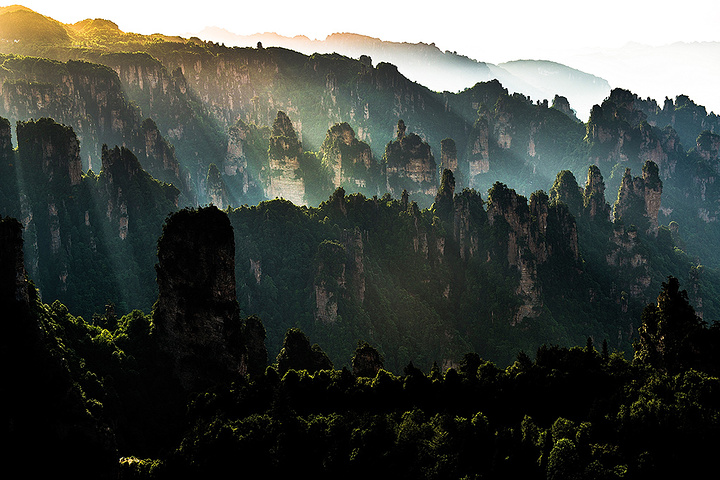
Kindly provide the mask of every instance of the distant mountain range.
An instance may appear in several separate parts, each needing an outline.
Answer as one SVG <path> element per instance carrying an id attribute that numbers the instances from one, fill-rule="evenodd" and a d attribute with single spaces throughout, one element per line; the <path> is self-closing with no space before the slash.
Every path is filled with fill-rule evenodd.
<path id="1" fill-rule="evenodd" d="M 593 105 L 600 104 L 614 87 L 628 88 L 643 97 L 658 99 L 686 95 L 715 112 L 720 111 L 720 94 L 711 79 L 720 77 L 720 42 L 675 43 L 662 46 L 652 46 L 633 43 L 617 48 L 588 49 L 553 59 L 555 61 L 525 59 L 495 64 L 479 61 L 455 52 L 440 50 L 435 44 L 391 42 L 352 33 L 335 33 L 322 40 L 312 40 L 305 36 L 286 37 L 275 33 L 260 33 L 252 35 L 238 35 L 218 27 L 208 27 L 195 35 L 203 39 L 233 46 L 255 46 L 260 41 L 266 46 L 280 46 L 308 54 L 334 52 L 357 58 L 361 55 L 369 55 L 375 61 L 395 64 L 403 75 L 434 90 L 456 92 L 471 87 L 476 83 L 497 79 L 511 92 L 518 92 L 529 96 L 534 100 L 552 99 L 558 93 L 568 98 L 580 119 L 586 121 Z"/>
<path id="2" fill-rule="evenodd" d="M 509 62 L 497 65 L 472 59 L 456 52 L 440 50 L 435 44 L 390 42 L 367 36 L 351 33 L 337 33 L 330 35 L 324 40 L 313 40 L 305 36 L 286 37 L 275 33 L 263 33 L 245 36 L 238 35 L 218 27 L 209 27 L 196 34 L 199 38 L 224 44 L 228 46 L 255 47 L 259 41 L 266 47 L 273 46 L 287 48 L 309 55 L 316 53 L 338 53 L 355 58 L 366 55 L 375 63 L 386 62 L 397 66 L 399 71 L 408 78 L 438 92 L 446 91 L 457 92 L 471 87 L 477 83 L 497 79 L 511 92 L 523 93 L 535 100 L 552 100 L 557 93 L 566 96 L 580 119 L 586 120 L 593 105 L 600 103 L 610 93 L 610 86 L 607 80 L 555 62 L 535 60 L 525 60 Z"/>

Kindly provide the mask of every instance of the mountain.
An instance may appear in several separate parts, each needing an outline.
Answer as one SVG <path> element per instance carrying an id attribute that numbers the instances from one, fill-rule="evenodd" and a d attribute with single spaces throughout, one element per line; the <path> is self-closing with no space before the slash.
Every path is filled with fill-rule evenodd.
<path id="1" fill-rule="evenodd" d="M 0 361 L 7 365 L 5 406 L 0 413 L 7 462 L 38 478 L 72 472 L 75 478 L 212 478 L 258 471 L 277 479 L 305 472 L 324 478 L 646 478 L 699 476 L 712 468 L 720 411 L 718 376 L 720 372 L 720 271 L 716 252 L 720 244 L 720 119 L 685 94 L 661 102 L 615 87 L 581 121 L 564 94 L 538 101 L 491 78 L 456 93 L 436 91 L 409 79 L 394 64 L 336 54 L 306 54 L 279 46 L 228 47 L 199 39 L 124 33 L 111 20 L 84 20 L 70 26 L 17 6 L 0 9 L 0 161 Z M 513 62 L 506 67 L 528 81 L 543 74 L 569 89 L 577 72 L 551 63 Z"/>
<path id="2" fill-rule="evenodd" d="M 243 314 L 261 314 L 271 352 L 277 352 L 287 329 L 296 324 L 327 344 L 330 360 L 346 359 L 356 338 L 373 338 L 394 370 L 413 357 L 451 363 L 459 351 L 474 350 L 493 360 L 508 362 L 517 349 L 533 350 L 540 342 L 578 343 L 588 336 L 612 339 L 611 346 L 628 352 L 637 328 L 631 322 L 669 274 L 691 284 L 691 302 L 700 314 L 714 319 L 720 300 L 713 287 L 718 263 L 713 251 L 719 240 L 716 181 L 718 119 L 685 95 L 660 103 L 617 88 L 594 106 L 587 122 L 579 121 L 565 96 L 537 102 L 491 79 L 456 93 L 434 91 L 407 78 L 392 64 L 334 54 L 308 54 L 277 47 L 232 48 L 196 39 L 124 33 L 109 20 L 87 20 L 66 26 L 31 11 L 15 10 L 0 14 L 3 58 L 0 113 L 5 116 L 2 209 L 25 225 L 28 269 L 44 298 L 57 298 L 88 319 L 113 304 L 119 313 L 151 308 L 156 295 L 154 282 L 155 240 L 167 213 L 212 202 L 226 210 L 237 233 L 237 300 Z M 580 74 L 550 63 L 514 62 L 506 66 L 531 79 L 538 71 L 558 79 Z M 56 38 L 36 36 L 50 24 L 66 32 Z M 9 27 L 21 13 L 28 37 Z M 289 229 L 301 236 L 286 245 Z M 12 149 L 14 123 L 18 150 Z M 573 279 L 571 288 L 557 280 Z"/>
<path id="3" fill-rule="evenodd" d="M 566 96 L 575 107 L 579 117 L 586 119 L 592 105 L 603 99 L 611 89 L 606 80 L 554 62 L 527 60 L 496 65 L 471 59 L 456 52 L 442 51 L 433 44 L 419 43 L 415 44 L 384 41 L 376 38 L 350 33 L 336 33 L 328 36 L 323 40 L 312 40 L 304 36 L 286 37 L 272 33 L 249 35 L 238 35 L 216 27 L 209 27 L 196 34 L 200 38 L 232 46 L 253 47 L 260 41 L 265 47 L 274 46 L 291 49 L 309 55 L 316 53 L 337 53 L 354 58 L 367 56 L 377 63 L 386 62 L 397 66 L 399 71 L 408 78 L 438 92 L 459 92 L 480 82 L 487 82 L 494 79 L 499 81 L 511 92 L 519 92 L 541 101 L 560 95 Z"/>

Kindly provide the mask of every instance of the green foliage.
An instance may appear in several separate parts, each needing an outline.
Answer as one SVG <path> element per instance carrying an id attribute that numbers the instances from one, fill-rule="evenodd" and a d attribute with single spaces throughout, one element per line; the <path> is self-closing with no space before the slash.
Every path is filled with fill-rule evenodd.
<path id="1" fill-rule="evenodd" d="M 695 313 L 693 307 L 689 304 L 687 291 L 679 289 L 679 280 L 670 276 L 667 283 L 663 282 L 661 291 L 657 299 L 657 304 L 646 305 L 642 315 L 642 324 L 639 330 L 640 339 L 635 351 L 635 360 L 669 372 L 677 372 L 693 367 L 698 367 L 702 364 L 703 356 L 699 343 L 704 329 L 704 323 Z"/>

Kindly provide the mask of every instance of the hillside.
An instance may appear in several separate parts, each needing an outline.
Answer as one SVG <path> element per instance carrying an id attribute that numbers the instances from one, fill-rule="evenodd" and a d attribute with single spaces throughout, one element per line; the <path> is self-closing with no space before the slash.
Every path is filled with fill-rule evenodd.
<path id="1" fill-rule="evenodd" d="M 527 60 L 522 62 L 528 68 L 518 69 L 514 62 L 497 65 L 472 59 L 454 52 L 441 50 L 433 44 L 414 44 L 383 41 L 379 39 L 351 33 L 335 33 L 322 40 L 312 40 L 304 36 L 286 37 L 271 33 L 240 36 L 220 28 L 207 28 L 196 34 L 200 38 L 230 46 L 253 47 L 260 41 L 265 47 L 273 46 L 291 49 L 309 55 L 316 53 L 336 53 L 355 58 L 365 55 L 377 63 L 386 62 L 395 65 L 404 76 L 435 91 L 459 92 L 480 82 L 498 80 L 512 93 L 522 93 L 536 100 L 550 99 L 559 94 L 567 97 L 576 108 L 579 117 L 586 119 L 593 104 L 602 100 L 611 91 L 608 81 L 552 62 Z"/>
<path id="2" fill-rule="evenodd" d="M 110 20 L 87 20 L 66 26 L 32 11 L 9 9 L 0 16 L 3 56 L 1 113 L 12 124 L 44 116 L 70 128 L 78 145 L 71 185 L 92 191 L 104 174 L 115 145 L 128 149 L 120 158 L 137 158 L 130 172 L 142 171 L 177 188 L 179 197 L 124 187 L 101 200 L 110 223 L 119 221 L 119 240 L 138 242 L 134 250 L 143 279 L 152 278 L 153 242 L 133 232 L 159 230 L 158 216 L 151 219 L 140 205 L 156 201 L 159 216 L 178 208 L 209 203 L 231 209 L 281 197 L 310 208 L 310 218 L 323 219 L 322 205 L 338 194 L 368 202 L 417 204 L 416 238 L 413 250 L 425 252 L 424 269 L 437 269 L 431 246 L 445 242 L 456 227 L 433 220 L 445 169 L 452 172 L 455 192 L 463 196 L 467 187 L 473 203 L 492 205 L 492 193 L 502 184 L 524 208 L 540 208 L 536 202 L 549 193 L 548 205 L 563 202 L 578 226 L 577 255 L 579 265 L 599 287 L 570 295 L 574 298 L 602 298 L 622 309 L 641 308 L 668 274 L 692 281 L 693 304 L 714 315 L 718 299 L 712 286 L 717 259 L 712 253 L 719 240 L 715 183 L 718 118 L 684 95 L 660 104 L 617 88 L 593 109 L 587 123 L 579 122 L 565 96 L 541 102 L 511 91 L 495 79 L 455 93 L 438 93 L 408 79 L 391 63 L 376 63 L 365 54 L 356 59 L 336 54 L 305 54 L 277 47 L 232 48 L 198 39 L 124 33 Z M 43 293 L 61 298 L 87 316 L 102 310 L 106 301 L 118 304 L 123 311 L 150 307 L 154 289 L 144 280 L 101 289 L 109 299 L 77 284 L 74 261 L 55 258 L 63 244 L 76 249 L 74 228 L 82 221 L 94 228 L 94 205 L 84 204 L 71 207 L 88 214 L 71 216 L 57 228 L 52 212 L 45 225 L 32 226 L 38 211 L 62 212 L 57 203 L 69 186 L 48 199 L 24 193 L 42 189 L 46 178 L 14 183 L 15 174 L 6 177 L 5 212 L 19 218 L 50 246 L 30 242 L 31 270 Z M 497 256 L 521 274 L 501 295 L 516 296 L 516 306 L 505 312 L 503 324 L 531 309 L 553 334 L 528 333 L 528 341 L 577 342 L 588 335 L 618 338 L 616 347 L 629 350 L 633 327 L 620 327 L 618 314 L 612 327 L 597 319 L 598 325 L 572 333 L 572 308 L 543 297 L 565 298 L 550 281 L 536 282 L 546 258 L 535 244 L 533 264 L 517 263 L 518 252 Z M 279 324 L 270 338 L 276 349 L 297 305 L 308 320 L 319 306 L 307 275 L 296 281 L 263 267 L 259 257 L 246 260 L 272 278 L 267 298 L 238 295 L 245 310 L 262 309 L 279 283 L 295 294 L 280 295 L 289 305 L 276 304 L 266 314 Z M 513 62 L 505 67 L 528 79 L 537 73 L 558 79 L 584 75 L 551 63 Z M 452 330 L 461 331 L 461 311 L 440 304 L 422 306 L 426 320 L 437 315 Z M 7 153 L 7 172 L 22 171 L 33 154 L 8 125 L 7 144 L 18 138 L 18 154 Z M 478 332 L 460 334 L 460 345 L 471 345 L 498 360 L 500 333 L 481 345 Z M 341 234 L 326 232 L 297 254 L 306 263 L 323 239 L 343 243 Z M 522 216 L 509 222 L 518 231 L 504 241 L 533 238 Z M 104 278 L 126 278 L 130 273 L 119 259 L 105 269 Z M 440 298 L 450 284 L 447 272 L 430 296 L 413 291 L 408 298 Z M 352 306 L 352 325 L 363 325 L 364 332 L 375 331 L 365 319 L 370 313 Z M 333 41 L 355 45 L 381 45 L 374 39 L 339 35 Z M 400 234 L 401 221 L 378 234 L 384 244 Z M 582 219 L 591 194 L 600 220 Z M 91 235 L 96 243 L 112 237 L 104 226 Z M 473 316 L 499 315 L 492 308 L 475 306 Z M 395 288 L 381 268 L 377 278 L 383 289 Z M 653 187 L 647 187 L 646 168 L 657 169 Z M 350 223 L 341 230 L 367 230 L 361 223 Z M 383 255 L 401 257 L 406 244 Z M 266 238 L 254 237 L 251 244 L 272 245 Z M 51 27 L 63 35 L 42 36 Z M 316 268 L 290 266 L 289 272 Z M 23 30 L 14 29 L 19 14 Z"/>

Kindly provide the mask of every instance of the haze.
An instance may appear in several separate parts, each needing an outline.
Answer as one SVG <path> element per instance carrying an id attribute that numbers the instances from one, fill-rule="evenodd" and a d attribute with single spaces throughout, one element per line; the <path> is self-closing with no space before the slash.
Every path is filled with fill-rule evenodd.
<path id="1" fill-rule="evenodd" d="M 688 0 L 682 3 L 682 16 L 678 11 L 678 3 L 666 0 L 629 2 L 621 0 L 598 2 L 508 0 L 503 2 L 449 0 L 442 2 L 419 1 L 397 4 L 374 0 L 339 8 L 337 2 L 323 1 L 227 2 L 207 0 L 200 7 L 180 8 L 163 3 L 129 0 L 121 3 L 88 1 L 58 2 L 47 0 L 27 0 L 22 5 L 65 23 L 73 23 L 86 18 L 105 18 L 114 21 L 124 31 L 147 34 L 160 33 L 191 36 L 210 26 L 221 27 L 240 36 L 272 31 L 285 36 L 304 35 L 312 39 L 322 39 L 335 32 L 357 33 L 389 41 L 415 43 L 433 43 L 439 48 L 493 64 L 520 59 L 539 59 L 556 61 L 608 80 L 612 87 L 627 87 L 642 96 L 651 96 L 659 100 L 685 93 L 715 112 L 720 112 L 720 96 L 714 87 L 720 71 L 720 44 L 714 43 L 699 57 L 681 49 L 662 49 L 658 47 L 679 42 L 719 42 L 720 2 L 709 0 Z M 658 59 L 666 59 L 669 65 L 658 65 Z M 653 63 L 641 62 L 643 58 Z"/>

